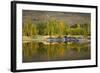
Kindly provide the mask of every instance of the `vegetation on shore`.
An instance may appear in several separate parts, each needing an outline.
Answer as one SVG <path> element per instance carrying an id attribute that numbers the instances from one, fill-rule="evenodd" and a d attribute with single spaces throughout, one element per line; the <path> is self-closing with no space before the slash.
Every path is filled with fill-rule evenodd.
<path id="1" fill-rule="evenodd" d="M 63 21 L 58 21 L 54 18 L 51 18 L 45 22 L 42 22 L 34 23 L 31 21 L 25 22 L 23 25 L 23 29 L 22 30 L 23 36 L 26 36 L 30 38 L 28 39 L 33 38 L 35 39 L 35 37 L 40 35 L 42 36 L 46 36 L 53 37 L 51 36 L 61 37 L 70 35 L 73 36 L 77 35 L 78 36 L 82 36 L 80 35 L 85 36 L 87 36 L 85 37 L 90 36 L 90 24 L 76 24 L 70 25 L 66 23 Z"/>

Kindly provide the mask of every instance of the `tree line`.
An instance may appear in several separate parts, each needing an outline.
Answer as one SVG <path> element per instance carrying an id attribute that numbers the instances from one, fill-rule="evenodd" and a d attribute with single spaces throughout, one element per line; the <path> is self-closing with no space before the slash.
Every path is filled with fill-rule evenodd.
<path id="1" fill-rule="evenodd" d="M 51 18 L 45 22 L 41 21 L 41 22 L 34 23 L 30 21 L 25 23 L 23 23 L 22 30 L 23 36 L 28 36 L 43 35 L 51 35 L 49 36 L 54 35 L 60 35 L 58 36 L 67 35 L 82 35 L 89 36 L 90 34 L 90 24 L 76 24 L 70 25 L 66 23 L 62 20 L 59 20 L 59 21 L 54 18 Z"/>

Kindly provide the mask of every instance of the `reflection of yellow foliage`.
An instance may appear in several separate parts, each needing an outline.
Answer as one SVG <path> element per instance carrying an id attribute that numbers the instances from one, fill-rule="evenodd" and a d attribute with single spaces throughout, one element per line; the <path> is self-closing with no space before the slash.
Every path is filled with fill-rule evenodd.
<path id="1" fill-rule="evenodd" d="M 62 60 L 69 51 L 73 51 L 77 53 L 81 53 L 81 51 L 86 52 L 89 50 L 87 49 L 88 45 L 87 44 L 83 44 L 69 43 L 71 44 L 65 43 L 61 43 L 55 44 L 45 45 L 42 43 L 30 42 L 28 43 L 23 43 L 23 57 L 24 61 L 28 61 L 31 60 L 36 61 L 35 57 L 36 58 L 38 58 L 37 62 L 38 60 L 39 62 L 39 57 L 41 61 L 42 58 L 44 61 L 55 60 L 59 60 L 57 59 L 61 60 L 60 59 Z"/>
<path id="2" fill-rule="evenodd" d="M 64 49 L 65 46 L 64 45 L 60 43 L 61 44 L 52 45 L 54 46 L 49 46 L 49 50 L 48 48 L 47 53 L 48 59 L 53 58 L 59 57 L 63 57 L 64 55 L 65 47 Z M 59 46 L 58 47 L 58 45 L 59 45 Z"/>
<path id="3" fill-rule="evenodd" d="M 33 56 L 37 53 L 37 49 L 38 45 L 34 43 L 30 42 L 31 43 L 24 43 L 23 46 L 23 56 L 27 59 L 31 58 Z"/>
<path id="4" fill-rule="evenodd" d="M 66 47 L 62 44 L 59 44 L 59 46 L 61 46 L 58 51 L 60 57 L 64 56 L 64 51 L 65 51 L 64 47 Z"/>
<path id="5" fill-rule="evenodd" d="M 61 55 L 58 55 L 62 57 L 64 54 L 64 49 L 62 48 L 59 49 L 59 54 Z"/>

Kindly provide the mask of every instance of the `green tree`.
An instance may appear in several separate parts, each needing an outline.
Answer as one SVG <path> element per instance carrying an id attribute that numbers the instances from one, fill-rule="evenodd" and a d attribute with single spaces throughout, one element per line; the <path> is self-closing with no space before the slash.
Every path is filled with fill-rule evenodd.
<path id="1" fill-rule="evenodd" d="M 31 33 L 32 33 L 32 37 L 33 37 L 38 34 L 38 32 L 37 34 L 38 30 L 36 26 L 36 24 L 32 24 Z"/>

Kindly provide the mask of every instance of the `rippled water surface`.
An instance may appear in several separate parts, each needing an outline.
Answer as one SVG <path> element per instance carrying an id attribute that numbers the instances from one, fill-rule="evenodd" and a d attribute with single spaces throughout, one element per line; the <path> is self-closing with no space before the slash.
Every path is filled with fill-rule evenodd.
<path id="1" fill-rule="evenodd" d="M 91 49 L 90 47 L 90 43 L 77 43 L 73 42 L 72 44 L 72 42 L 68 42 L 64 43 L 65 42 L 55 43 L 46 43 L 32 42 L 26 42 L 22 44 L 23 48 L 23 59 L 22 59 L 24 63 L 33 62 L 42 62 L 47 61 L 45 62 L 50 61 L 59 61 L 63 60 L 61 61 L 70 60 L 81 60 L 90 59 L 91 57 L 91 52 L 90 54 Z"/>

